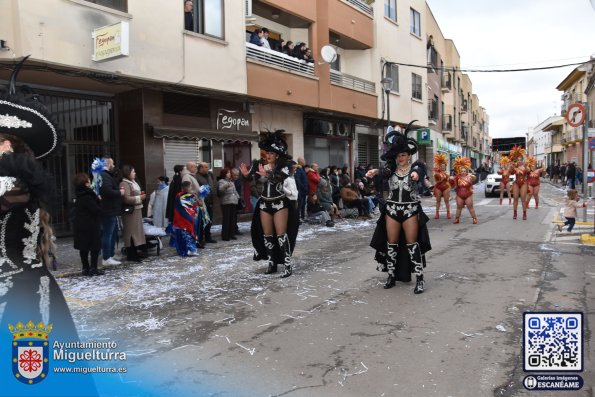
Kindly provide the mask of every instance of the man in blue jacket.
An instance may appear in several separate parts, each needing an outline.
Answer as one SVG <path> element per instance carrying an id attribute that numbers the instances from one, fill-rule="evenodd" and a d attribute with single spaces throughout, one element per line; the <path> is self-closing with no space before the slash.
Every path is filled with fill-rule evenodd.
<path id="1" fill-rule="evenodd" d="M 294 178 L 295 178 L 296 185 L 298 190 L 298 210 L 299 216 L 301 221 L 305 220 L 306 216 L 306 205 L 308 193 L 308 182 L 307 175 L 304 169 L 305 163 L 304 158 L 299 157 Z"/>

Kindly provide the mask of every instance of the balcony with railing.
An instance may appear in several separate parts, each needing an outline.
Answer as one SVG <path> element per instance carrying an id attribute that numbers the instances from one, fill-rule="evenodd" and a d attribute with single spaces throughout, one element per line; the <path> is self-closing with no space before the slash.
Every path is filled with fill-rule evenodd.
<path id="1" fill-rule="evenodd" d="M 431 71 L 435 73 L 438 69 L 438 54 L 436 50 L 433 45 L 427 48 L 427 57 L 428 57 L 427 61 L 427 65 L 432 68 Z"/>
<path id="2" fill-rule="evenodd" d="M 370 15 L 371 16 L 373 16 L 373 7 L 365 2 L 364 2 L 360 0 L 342 0 L 350 4 L 356 8 Z"/>
<path id="3" fill-rule="evenodd" d="M 442 128 L 443 132 L 448 133 L 453 131 L 453 120 L 452 115 L 444 114 L 442 120 Z"/>
<path id="4" fill-rule="evenodd" d="M 444 72 L 442 75 L 442 79 L 441 88 L 443 92 L 449 92 L 452 88 L 452 76 L 450 72 Z"/>
<path id="5" fill-rule="evenodd" d="M 350 50 L 363 50 L 372 48 L 374 45 L 374 28 L 373 11 L 372 7 L 360 0 L 332 0 L 327 2 L 329 6 L 328 13 L 328 26 L 329 30 L 336 38 L 330 43 L 339 43 L 342 48 Z M 317 3 L 314 1 L 308 0 L 307 2 Z"/>
<path id="6" fill-rule="evenodd" d="M 302 74 L 309 76 L 315 76 L 314 69 L 314 63 L 309 63 L 303 60 L 292 57 L 280 52 L 261 47 L 251 43 L 246 43 L 246 56 L 248 60 L 264 64 L 290 72 Z"/>
<path id="7" fill-rule="evenodd" d="M 461 112 L 467 112 L 468 110 L 468 101 L 465 99 L 462 100 L 461 108 Z"/>
<path id="8" fill-rule="evenodd" d="M 337 85 L 348 88 L 356 90 L 374 94 L 376 91 L 375 83 L 358 77 L 347 74 L 331 69 L 330 72 L 330 76 L 331 84 Z"/>
<path id="9" fill-rule="evenodd" d="M 429 102 L 428 100 L 428 123 L 431 125 L 436 125 L 438 120 L 438 102 L 434 100 L 430 100 Z"/>

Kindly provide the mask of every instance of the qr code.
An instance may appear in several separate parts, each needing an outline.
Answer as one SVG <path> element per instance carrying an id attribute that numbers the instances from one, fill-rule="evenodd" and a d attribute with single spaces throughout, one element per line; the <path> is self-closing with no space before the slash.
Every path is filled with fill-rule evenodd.
<path id="1" fill-rule="evenodd" d="M 524 371 L 583 371 L 583 353 L 582 313 L 564 313 L 553 312 L 549 313 L 524 313 Z"/>

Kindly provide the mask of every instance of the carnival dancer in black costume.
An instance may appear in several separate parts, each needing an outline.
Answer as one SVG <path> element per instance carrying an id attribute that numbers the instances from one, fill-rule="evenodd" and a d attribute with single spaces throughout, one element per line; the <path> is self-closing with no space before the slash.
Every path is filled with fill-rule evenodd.
<path id="1" fill-rule="evenodd" d="M 256 204 L 251 227 L 252 242 L 255 250 L 254 260 L 268 260 L 268 267 L 265 273 L 270 274 L 277 272 L 279 263 L 285 266 L 281 278 L 287 277 L 292 274 L 291 256 L 294 248 L 297 235 L 298 225 L 296 209 L 286 196 L 283 189 L 284 181 L 290 174 L 289 167 L 290 156 L 287 151 L 287 144 L 283 134 L 284 130 L 278 130 L 273 133 L 268 133 L 267 137 L 259 143 L 259 147 L 266 151 L 266 165 L 261 161 L 255 161 L 250 170 L 247 165 L 243 164 L 239 167 L 245 177 L 262 178 L 264 183 L 263 191 Z"/>
<path id="2" fill-rule="evenodd" d="M 424 165 L 417 161 L 411 164 L 411 156 L 417 152 L 417 142 L 406 136 L 414 120 L 407 127 L 404 134 L 396 132 L 392 132 L 387 135 L 386 143 L 391 144 L 388 152 L 381 156 L 382 160 L 387 162 L 381 172 L 377 169 L 368 171 L 367 177 L 376 176 L 379 172 L 387 179 L 390 190 L 386 203 L 383 207 L 370 245 L 377 250 L 375 258 L 379 264 L 378 270 L 388 272 L 388 278 L 383 288 L 387 289 L 395 286 L 395 281 L 411 281 L 411 272 L 416 274 L 415 295 L 424 292 L 423 268 L 425 267 L 425 253 L 431 249 L 426 223 L 429 219 L 422 210 L 418 187 L 420 175 L 425 175 Z"/>
<path id="3" fill-rule="evenodd" d="M 59 130 L 51 115 L 32 92 L 25 87 L 16 89 L 16 77 L 26 58 L 15 67 L 8 89 L 0 86 L 0 337 L 17 340 L 25 335 L 46 335 L 50 333 L 53 340 L 78 342 L 78 335 L 68 307 L 59 286 L 47 267 L 51 248 L 52 230 L 50 224 L 49 208 L 53 200 L 52 178 L 43 169 L 37 159 L 43 158 L 57 151 L 60 145 Z M 0 380 L 6 393 L 12 395 L 57 395 L 55 391 L 62 387 L 61 395 L 93 395 L 97 393 L 92 378 L 79 377 L 76 382 L 76 388 L 66 387 L 67 379 L 53 374 L 45 379 L 41 385 L 29 386 L 45 376 L 49 367 L 46 360 L 45 374 L 35 376 L 18 364 L 19 371 L 13 375 L 8 371 L 1 371 Z M 0 358 L 5 362 L 12 362 L 10 349 L 1 349 Z M 6 381 L 5 374 L 13 378 Z"/>

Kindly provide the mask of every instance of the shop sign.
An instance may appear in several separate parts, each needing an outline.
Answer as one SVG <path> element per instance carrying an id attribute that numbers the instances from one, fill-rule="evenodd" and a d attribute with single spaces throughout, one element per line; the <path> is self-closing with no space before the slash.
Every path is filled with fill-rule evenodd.
<path id="1" fill-rule="evenodd" d="M 439 138 L 437 140 L 437 150 L 440 150 L 445 152 L 449 152 L 456 155 L 462 153 L 461 147 L 459 145 L 455 145 L 447 142 Z"/>
<path id="2" fill-rule="evenodd" d="M 92 61 L 101 61 L 123 56 L 129 56 L 129 22 L 125 21 L 122 21 L 115 24 L 102 27 L 95 29 L 92 34 L 93 42 L 93 50 Z"/>
<path id="3" fill-rule="evenodd" d="M 430 133 L 430 129 L 428 128 L 424 128 L 422 129 L 418 129 L 417 132 L 417 140 L 418 144 L 423 145 L 427 145 L 431 144 Z"/>
<path id="4" fill-rule="evenodd" d="M 235 111 L 231 110 L 219 109 L 217 113 L 216 130 L 243 131 L 251 131 L 250 125 L 251 123 L 251 115 L 247 112 Z"/>

